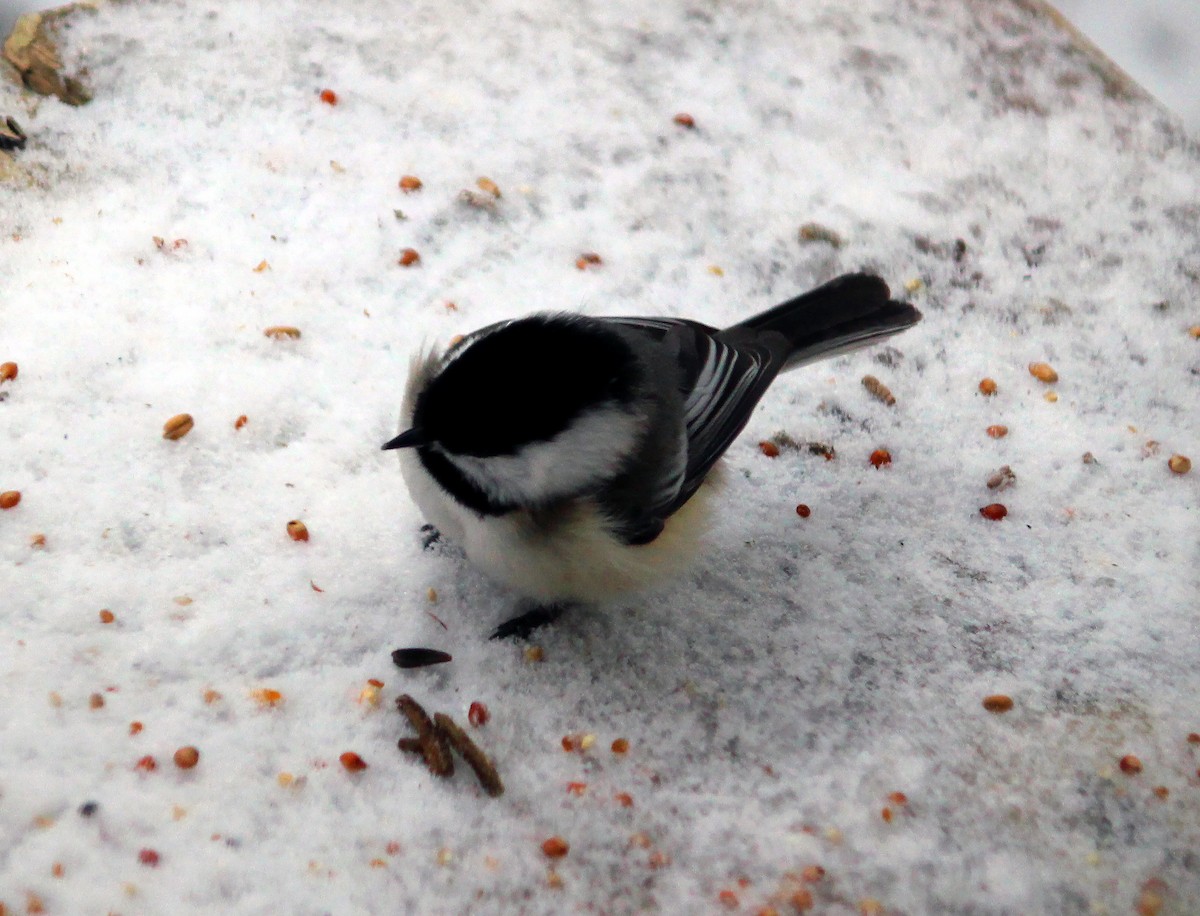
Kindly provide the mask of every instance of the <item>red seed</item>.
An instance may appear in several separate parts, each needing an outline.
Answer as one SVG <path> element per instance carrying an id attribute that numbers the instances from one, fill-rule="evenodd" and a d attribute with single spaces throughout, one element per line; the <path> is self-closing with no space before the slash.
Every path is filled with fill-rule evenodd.
<path id="1" fill-rule="evenodd" d="M 886 822 L 890 823 L 893 819 L 893 813 L 891 807 L 884 807 L 881 811 L 881 818 Z"/>
<path id="2" fill-rule="evenodd" d="M 892 464 L 892 458 L 889 451 L 881 448 L 872 452 L 869 458 L 870 463 L 876 468 L 878 468 Z"/>
<path id="3" fill-rule="evenodd" d="M 292 520 L 287 522 L 286 529 L 288 534 L 291 539 L 298 542 L 301 541 L 307 542 L 309 539 L 309 532 L 304 522 L 297 520 Z"/>
<path id="4" fill-rule="evenodd" d="M 621 792 L 614 795 L 614 800 L 623 807 L 632 807 L 634 802 L 632 796 L 628 793 Z"/>
<path id="5" fill-rule="evenodd" d="M 1189 733 L 1186 740 L 1190 744 L 1200 744 L 1200 733 Z"/>
<path id="6" fill-rule="evenodd" d="M 368 768 L 368 765 L 356 752 L 348 751 L 343 753 L 339 756 L 339 760 L 342 766 L 349 772 L 359 772 Z"/>
<path id="7" fill-rule="evenodd" d="M 587 787 L 587 783 L 573 781 L 566 784 L 566 792 L 571 795 L 577 796 L 581 796 L 585 794 Z"/>
<path id="8" fill-rule="evenodd" d="M 103 609 L 99 613 L 99 619 L 102 624 L 109 624 L 114 623 L 115 617 L 111 610 Z"/>
<path id="9" fill-rule="evenodd" d="M 902 792 L 896 791 L 889 794 L 888 799 L 894 804 L 901 806 L 907 805 L 908 801 L 907 796 Z"/>
<path id="10" fill-rule="evenodd" d="M 615 754 L 624 754 L 628 752 L 630 745 L 628 740 L 623 738 L 616 738 L 611 745 L 611 751 Z"/>
<path id="11" fill-rule="evenodd" d="M 490 713 L 486 705 L 479 701 L 475 701 L 470 704 L 468 712 L 468 720 L 471 725 L 475 727 L 480 727 L 487 723 L 490 719 Z"/>
<path id="12" fill-rule="evenodd" d="M 996 382 L 989 377 L 982 379 L 979 383 L 978 388 L 981 393 L 986 396 L 991 396 L 997 393 L 998 387 Z"/>
<path id="13" fill-rule="evenodd" d="M 695 120 L 690 114 L 681 112 L 677 114 L 673 117 L 673 122 L 678 125 L 690 129 L 695 128 Z"/>
<path id="14" fill-rule="evenodd" d="M 757 443 L 760 450 L 767 458 L 775 458 L 779 456 L 780 450 L 776 444 L 768 440 L 764 440 Z"/>
<path id="15" fill-rule="evenodd" d="M 404 267 L 410 267 L 420 262 L 420 255 L 414 248 L 406 248 L 401 251 L 398 263 Z"/>
<path id="16" fill-rule="evenodd" d="M 138 857 L 138 861 L 142 864 L 149 867 L 156 867 L 160 861 L 160 856 L 158 852 L 150 848 L 144 848 L 139 851 Z"/>
<path id="17" fill-rule="evenodd" d="M 129 729 L 129 733 L 131 736 L 136 735 L 142 731 L 144 726 L 140 721 L 134 721 L 130 723 Z"/>
<path id="18" fill-rule="evenodd" d="M 146 755 L 139 760 L 135 766 L 135 768 L 146 772 L 151 772 L 157 769 L 157 763 L 155 759 L 152 755 Z"/>
<path id="19" fill-rule="evenodd" d="M 0 509 L 6 510 L 11 509 L 18 505 L 21 499 L 21 495 L 19 491 L 5 491 L 0 493 Z"/>
<path id="20" fill-rule="evenodd" d="M 331 106 L 337 105 L 338 101 L 338 96 L 332 89 L 325 89 L 320 92 L 319 98 L 321 102 L 325 103 Z"/>
<path id="21" fill-rule="evenodd" d="M 979 511 L 982 516 L 990 520 L 997 521 L 1006 517 L 1008 513 L 1007 509 L 1003 504 L 993 503 L 980 508 Z"/>
<path id="22" fill-rule="evenodd" d="M 802 518 L 808 518 L 811 514 L 811 510 L 809 506 L 805 504 L 798 504 L 795 510 L 797 515 Z"/>
<path id="23" fill-rule="evenodd" d="M 0 364 L 0 382 L 9 381 L 16 379 L 18 375 L 18 364 L 10 361 Z"/>
<path id="24" fill-rule="evenodd" d="M 567 855 L 569 851 L 569 844 L 565 839 L 560 836 L 552 836 L 544 841 L 541 845 L 543 853 L 548 857 L 554 859 L 563 857 Z"/>
<path id="25" fill-rule="evenodd" d="M 731 909 L 738 907 L 739 903 L 737 895 L 731 889 L 722 889 L 718 895 L 718 899 L 722 905 Z"/>
<path id="26" fill-rule="evenodd" d="M 1118 765 L 1122 772 L 1128 775 L 1135 775 L 1142 772 L 1143 766 L 1139 758 L 1134 755 L 1130 754 L 1122 757 L 1119 761 Z"/>
<path id="27" fill-rule="evenodd" d="M 1153 792 L 1155 796 L 1162 800 L 1166 800 L 1169 796 L 1169 789 L 1165 786 L 1160 785 L 1153 788 Z"/>
<path id="28" fill-rule="evenodd" d="M 571 752 L 579 749 L 579 735 L 564 735 L 561 740 L 561 744 L 564 751 Z"/>
<path id="29" fill-rule="evenodd" d="M 406 175 L 401 177 L 399 184 L 400 189 L 406 193 L 410 193 L 422 189 L 423 183 L 418 177 L 411 175 Z"/>
<path id="30" fill-rule="evenodd" d="M 245 426 L 248 421 L 247 415 L 241 415 L 235 420 L 234 427 L 236 429 L 240 429 Z"/>
<path id="31" fill-rule="evenodd" d="M 985 696 L 981 702 L 985 710 L 994 713 L 1004 713 L 1010 711 L 1014 706 L 1014 702 L 1011 697 L 1001 694 Z"/>
<path id="32" fill-rule="evenodd" d="M 1002 438 L 1008 434 L 1008 428 L 1004 425 L 997 424 L 988 426 L 986 432 L 989 437 L 996 439 Z"/>
<path id="33" fill-rule="evenodd" d="M 174 763 L 181 769 L 190 769 L 194 767 L 198 764 L 200 756 L 198 749 L 193 746 L 185 746 L 176 750 L 173 757 Z"/>

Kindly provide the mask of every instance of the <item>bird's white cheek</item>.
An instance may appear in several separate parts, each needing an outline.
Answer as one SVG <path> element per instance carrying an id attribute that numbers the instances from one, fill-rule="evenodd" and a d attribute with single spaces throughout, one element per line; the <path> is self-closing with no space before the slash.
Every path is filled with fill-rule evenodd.
<path id="1" fill-rule="evenodd" d="M 640 418 L 611 407 L 593 411 L 580 418 L 567 430 L 550 441 L 530 444 L 515 455 L 481 459 L 452 456 L 452 460 L 481 486 L 502 500 L 526 505 L 541 503 L 577 493 L 595 484 L 611 478 L 619 469 L 640 438 L 644 424 Z"/>

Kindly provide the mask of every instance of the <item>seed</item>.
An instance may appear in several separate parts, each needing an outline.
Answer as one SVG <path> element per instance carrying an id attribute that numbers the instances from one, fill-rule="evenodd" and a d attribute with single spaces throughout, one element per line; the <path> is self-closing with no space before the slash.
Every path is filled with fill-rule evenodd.
<path id="1" fill-rule="evenodd" d="M 196 766 L 199 761 L 200 755 L 198 749 L 193 746 L 184 746 L 176 750 L 173 756 L 174 764 L 181 769 L 190 769 Z"/>
<path id="2" fill-rule="evenodd" d="M 1059 377 L 1057 373 L 1048 363 L 1042 362 L 1034 362 L 1029 364 L 1028 369 L 1032 376 L 1045 383 L 1052 383 L 1057 381 Z"/>
<path id="3" fill-rule="evenodd" d="M 99 619 L 102 624 L 109 624 L 114 622 L 116 616 L 108 609 L 103 609 L 99 611 Z"/>
<path id="4" fill-rule="evenodd" d="M 1188 332 L 1193 339 L 1200 339 L 1200 325 L 1195 325 L 1190 327 Z M 4 369 L 0 366 L 0 370 Z"/>
<path id="5" fill-rule="evenodd" d="M 263 332 L 265 336 L 278 340 L 289 339 L 298 339 L 302 336 L 301 332 L 298 328 L 291 326 L 273 326 L 265 328 Z"/>
<path id="6" fill-rule="evenodd" d="M 814 899 L 812 894 L 808 889 L 800 888 L 793 893 L 789 898 L 789 903 L 793 910 L 797 912 L 804 912 L 810 910 L 814 904 Z"/>
<path id="7" fill-rule="evenodd" d="M 1055 403 L 1058 401 L 1059 397 L 1057 393 L 1053 391 L 1047 391 L 1043 396 L 1046 401 L 1050 403 Z"/>
<path id="8" fill-rule="evenodd" d="M 989 489 L 1003 489 L 1015 482 L 1016 478 L 1010 467 L 1006 465 L 1000 468 L 989 477 L 986 484 Z"/>
<path id="9" fill-rule="evenodd" d="M 1176 454 L 1171 456 L 1168 461 L 1168 467 L 1173 473 L 1181 475 L 1189 473 L 1191 469 L 1192 464 L 1189 458 L 1183 455 Z M 8 508 L 3 505 L 3 494 L 0 494 L 0 507 Z"/>
<path id="10" fill-rule="evenodd" d="M 416 264 L 420 261 L 420 255 L 414 248 L 404 248 L 401 252 L 398 262 L 402 267 L 410 267 Z"/>
<path id="11" fill-rule="evenodd" d="M 826 873 L 825 869 L 819 865 L 809 865 L 804 868 L 801 873 L 802 880 L 808 883 L 816 883 L 822 879 Z"/>
<path id="12" fill-rule="evenodd" d="M 564 751 L 569 752 L 577 750 L 579 746 L 579 735 L 564 735 L 561 740 L 561 744 Z"/>
<path id="13" fill-rule="evenodd" d="M 42 533 L 36 533 L 30 537 L 30 546 L 35 549 L 43 549 L 46 545 L 46 536 Z"/>
<path id="14" fill-rule="evenodd" d="M 493 195 L 495 197 L 499 199 L 502 195 L 498 185 L 492 179 L 485 177 L 481 177 L 476 180 L 476 185 L 482 190 Z"/>
<path id="15" fill-rule="evenodd" d="M 767 458 L 775 458 L 779 456 L 780 450 L 776 444 L 768 440 L 764 440 L 757 443 L 760 450 Z"/>
<path id="16" fill-rule="evenodd" d="M 798 237 L 801 243 L 818 242 L 824 242 L 836 249 L 842 247 L 844 241 L 840 234 L 830 228 L 815 222 L 811 222 L 800 225 L 798 232 Z"/>
<path id="17" fill-rule="evenodd" d="M 632 807 L 634 803 L 632 796 L 628 793 L 622 792 L 614 794 L 614 800 L 623 807 Z"/>
<path id="18" fill-rule="evenodd" d="M 1189 733 L 1186 740 L 1190 744 L 1200 744 L 1200 733 Z"/>
<path id="19" fill-rule="evenodd" d="M 480 727 L 487 723 L 490 719 L 490 713 L 486 705 L 481 702 L 475 701 L 470 704 L 468 712 L 468 721 L 474 727 Z"/>
<path id="20" fill-rule="evenodd" d="M 992 396 L 997 393 L 998 387 L 994 379 L 986 377 L 979 382 L 978 389 L 980 393 L 986 396 Z"/>
<path id="21" fill-rule="evenodd" d="M 104 707 L 105 703 L 104 697 L 98 693 L 92 693 L 89 698 L 89 707 L 92 709 L 99 709 Z"/>
<path id="22" fill-rule="evenodd" d="M 890 823 L 893 819 L 894 815 L 892 809 L 889 807 L 884 807 L 881 811 L 881 817 L 885 822 Z"/>
<path id="23" fill-rule="evenodd" d="M 299 520 L 290 520 L 286 526 L 286 530 L 290 538 L 295 541 L 303 541 L 307 542 L 309 539 L 309 533 L 305 523 Z"/>
<path id="24" fill-rule="evenodd" d="M 876 469 L 892 464 L 892 458 L 889 451 L 881 448 L 874 451 L 869 457 L 870 462 Z"/>
<path id="25" fill-rule="evenodd" d="M 21 495 L 19 491 L 5 491 L 0 493 L 0 509 L 6 510 L 11 509 L 18 505 L 21 499 Z"/>
<path id="26" fill-rule="evenodd" d="M 673 118 L 673 122 L 678 125 L 692 130 L 695 126 L 695 120 L 690 114 L 682 112 L 677 114 Z"/>
<path id="27" fill-rule="evenodd" d="M 252 268 L 253 272 L 260 273 L 270 269 L 270 265 L 266 259 L 262 259 L 253 269 Z"/>
<path id="28" fill-rule="evenodd" d="M 889 389 L 879 379 L 872 375 L 866 375 L 861 380 L 863 385 L 872 396 L 889 406 L 893 406 L 897 401 Z"/>
<path id="29" fill-rule="evenodd" d="M 554 859 L 563 857 L 567 855 L 569 851 L 569 845 L 567 841 L 560 836 L 554 836 L 545 840 L 541 846 L 543 853 L 548 857 Z"/>
<path id="30" fill-rule="evenodd" d="M 809 506 L 805 504 L 798 504 L 795 510 L 798 516 L 802 518 L 808 518 L 811 514 L 811 510 Z"/>
<path id="31" fill-rule="evenodd" d="M 1007 516 L 1008 510 L 1003 504 L 993 503 L 980 508 L 979 512 L 984 517 L 990 520 L 997 521 L 1001 520 Z"/>
<path id="32" fill-rule="evenodd" d="M 735 892 L 729 889 L 724 889 L 719 892 L 718 897 L 719 902 L 724 906 L 731 909 L 736 909 L 739 905 L 738 897 Z"/>
<path id="33" fill-rule="evenodd" d="M 281 703 L 283 699 L 283 695 L 280 691 L 269 688 L 259 688 L 251 691 L 251 697 L 262 706 L 273 708 Z"/>
<path id="34" fill-rule="evenodd" d="M 149 867 L 156 867 L 160 861 L 160 856 L 158 852 L 149 848 L 144 848 L 139 851 L 138 857 L 138 861 L 142 864 Z"/>
<path id="35" fill-rule="evenodd" d="M 1006 713 L 1014 708 L 1014 701 L 1010 696 L 1001 694 L 996 694 L 984 697 L 982 703 L 984 709 L 990 712 L 998 714 Z"/>
<path id="36" fill-rule="evenodd" d="M 1155 786 L 1152 791 L 1158 799 L 1166 800 L 1169 796 L 1169 789 L 1165 786 Z"/>
<path id="37" fill-rule="evenodd" d="M 399 184 L 400 189 L 406 193 L 411 193 L 421 189 L 424 183 L 418 177 L 411 175 L 406 175 L 401 177 Z"/>
<path id="38" fill-rule="evenodd" d="M 163 438 L 170 440 L 177 440 L 185 436 L 192 430 L 194 423 L 193 417 L 185 412 L 172 417 L 164 424 L 163 431 Z"/>
<path id="39" fill-rule="evenodd" d="M 902 792 L 896 791 L 889 794 L 888 799 L 894 804 L 901 806 L 906 806 L 908 802 L 907 796 Z"/>
<path id="40" fill-rule="evenodd" d="M 139 759 L 134 768 L 146 772 L 154 772 L 157 768 L 157 763 L 155 758 L 151 755 L 146 755 Z"/>
<path id="41" fill-rule="evenodd" d="M 566 789 L 567 794 L 578 796 L 581 796 L 585 794 L 587 787 L 587 782 L 567 782 Z"/>
<path id="42" fill-rule="evenodd" d="M 240 429 L 245 426 L 248 421 L 247 415 L 241 415 L 235 420 L 234 427 L 236 429 Z"/>
<path id="43" fill-rule="evenodd" d="M 600 266 L 603 262 L 601 256 L 594 252 L 584 252 L 577 258 L 576 265 L 577 269 L 584 270 L 589 266 Z"/>
<path id="44" fill-rule="evenodd" d="M 526 647 L 523 654 L 524 660 L 528 663 L 539 663 L 544 661 L 545 657 L 544 647 L 538 645 Z"/>
<path id="45" fill-rule="evenodd" d="M 319 97 L 320 101 L 331 106 L 337 105 L 338 101 L 338 96 L 332 89 L 325 89 L 320 92 Z"/>
<path id="46" fill-rule="evenodd" d="M 356 752 L 348 751 L 343 753 L 339 756 L 339 760 L 342 766 L 349 772 L 359 772 L 368 768 L 368 765 Z"/>
<path id="47" fill-rule="evenodd" d="M 396 666 L 405 669 L 425 667 L 452 661 L 452 656 L 444 651 L 426 648 L 416 647 L 393 650 L 392 659 Z"/>
<path id="48" fill-rule="evenodd" d="M 0 364 L 0 382 L 10 381 L 16 379 L 19 371 L 18 364 L 10 361 Z"/>
<path id="49" fill-rule="evenodd" d="M 1120 770 L 1127 775 L 1135 775 L 1141 773 L 1143 768 L 1142 763 L 1138 757 L 1131 754 L 1122 757 L 1118 763 Z"/>
<path id="50" fill-rule="evenodd" d="M 1008 427 L 1004 425 L 992 425 L 987 427 L 986 432 L 989 437 L 996 439 L 1002 438 L 1008 434 Z"/>
<path id="51" fill-rule="evenodd" d="M 611 751 L 615 754 L 624 754 L 628 752 L 630 747 L 628 739 L 618 738 L 611 743 Z"/>
<path id="52" fill-rule="evenodd" d="M 140 733 L 144 727 L 142 722 L 134 720 L 130 723 L 129 730 L 130 736 L 134 736 Z"/>

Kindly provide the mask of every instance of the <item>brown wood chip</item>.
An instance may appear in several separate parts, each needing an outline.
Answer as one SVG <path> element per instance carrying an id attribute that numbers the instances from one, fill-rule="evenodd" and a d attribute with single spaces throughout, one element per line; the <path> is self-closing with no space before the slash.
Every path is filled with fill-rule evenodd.
<path id="1" fill-rule="evenodd" d="M 504 786 L 494 765 L 463 729 L 444 713 L 436 713 L 434 719 L 438 730 L 474 771 L 481 785 L 490 796 L 496 797 L 503 793 Z"/>
<path id="2" fill-rule="evenodd" d="M 397 697 L 396 704 L 400 712 L 404 714 L 417 732 L 416 739 L 419 743 L 427 765 L 435 775 L 446 777 L 452 775 L 454 768 L 453 761 L 446 740 L 435 726 L 422 706 L 407 693 Z"/>

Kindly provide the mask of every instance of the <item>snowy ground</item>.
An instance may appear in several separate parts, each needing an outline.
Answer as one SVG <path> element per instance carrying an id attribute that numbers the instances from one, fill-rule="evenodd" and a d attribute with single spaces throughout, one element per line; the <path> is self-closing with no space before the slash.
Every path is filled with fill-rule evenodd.
<path id="1" fill-rule="evenodd" d="M 74 109 L 0 82 L 0 107 L 30 134 L 0 197 L 0 360 L 19 364 L 18 378 L 0 384 L 0 488 L 23 496 L 0 520 L 0 899 L 11 911 L 157 913 L 786 912 L 810 893 L 820 913 L 1193 913 L 1200 910 L 1200 656 L 1197 473 L 1172 474 L 1170 455 L 1199 456 L 1200 155 L 1175 118 L 1112 78 L 1025 3 L 820 3 L 762 8 L 455 2 L 363 10 L 338 3 L 123 3 L 73 17 L 62 47 L 69 73 L 84 68 L 95 101 Z M 729 456 L 730 477 L 706 562 L 674 587 L 639 602 L 569 617 L 537 637 L 545 658 L 483 638 L 512 604 L 450 551 L 425 551 L 393 456 L 377 449 L 394 431 L 407 358 L 420 344 L 541 307 L 690 316 L 725 324 L 845 270 L 864 267 L 909 290 L 927 318 L 891 345 L 782 378 Z M 470 702 L 486 703 L 492 720 L 470 730 L 496 762 L 507 792 L 488 799 L 465 766 L 444 782 L 395 749 L 406 729 L 392 703 L 403 691 L 465 723 Z M 391 667 L 395 646 L 433 646 L 453 653 L 450 665 L 409 673 Z M 792 447 L 770 460 L 755 444 L 778 433 L 835 447 L 834 460 Z M 481 209 L 458 198 L 487 175 L 504 195 Z M 184 439 L 163 440 L 163 422 L 186 411 L 196 424 Z M 835 229 L 844 244 L 797 240 L 806 221 Z M 859 383 L 877 374 L 898 398 L 889 409 Z M 993 492 L 984 481 L 1007 463 L 1017 483 Z M 200 749 L 192 770 L 171 762 L 182 745 Z M 1052 363 L 1058 382 L 1034 380 L 1029 362 Z M 1004 715 L 982 708 L 993 693 L 1014 699 Z M 563 751 L 569 735 L 596 736 L 588 750 Z M 265 337 L 274 325 L 296 326 L 299 340 Z M 369 765 L 351 774 L 338 761 L 349 750 Z M 996 501 L 1010 514 L 994 523 L 977 510 Z M 552 836 L 570 844 L 554 861 L 541 848 Z M 308 542 L 288 538 L 289 519 L 306 522 Z M 894 462 L 876 470 L 867 455 L 883 446 Z M 604 262 L 580 271 L 575 259 L 594 250 Z"/>

